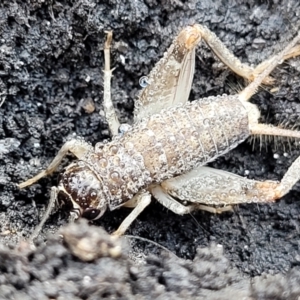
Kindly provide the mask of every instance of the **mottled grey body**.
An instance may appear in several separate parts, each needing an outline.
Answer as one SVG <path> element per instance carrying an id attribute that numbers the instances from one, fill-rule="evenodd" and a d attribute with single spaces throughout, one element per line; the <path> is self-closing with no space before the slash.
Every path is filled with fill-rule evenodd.
<path id="1" fill-rule="evenodd" d="M 291 41 L 283 51 L 260 64 L 254 69 L 243 64 L 231 53 L 213 33 L 197 23 L 182 30 L 162 58 L 150 73 L 145 86 L 135 103 L 134 125 L 122 135 L 118 135 L 119 124 L 110 96 L 110 82 L 112 74 L 110 67 L 109 50 L 113 32 L 108 32 L 104 48 L 105 63 L 104 78 L 104 97 L 103 106 L 110 130 L 114 137 L 110 143 L 99 143 L 94 147 L 79 139 L 67 141 L 47 168 L 32 178 L 20 184 L 19 188 L 23 188 L 54 172 L 66 154 L 71 151 L 79 160 L 69 165 L 62 176 L 57 187 L 52 188 L 50 202 L 45 215 L 32 235 L 32 239 L 37 236 L 53 207 L 58 196 L 71 207 L 70 221 L 81 216 L 93 220 L 100 218 L 108 207 L 112 210 L 122 205 L 135 208 L 114 233 L 119 236 L 123 234 L 140 213 L 151 203 L 151 194 L 164 206 L 177 214 L 185 214 L 201 209 L 215 213 L 229 210 L 231 204 L 259 202 L 273 202 L 286 194 L 299 179 L 300 157 L 296 160 L 286 173 L 281 182 L 252 180 L 219 170 L 215 170 L 204 165 L 234 148 L 250 135 L 268 135 L 300 138 L 300 132 L 259 123 L 260 113 L 256 106 L 248 102 L 261 83 L 269 84 L 274 81 L 269 75 L 279 62 L 300 54 L 300 47 L 295 45 L 300 41 L 300 33 Z M 205 98 L 189 103 L 188 100 L 195 67 L 195 47 L 203 38 L 218 57 L 236 73 L 252 82 L 236 96 L 227 95 Z"/>
<path id="2" fill-rule="evenodd" d="M 249 136 L 248 121 L 248 114 L 242 103 L 238 100 L 238 96 L 224 96 L 211 97 L 188 103 L 179 107 L 175 107 L 137 122 L 132 128 L 123 135 L 104 145 L 98 143 L 93 151 L 86 154 L 84 160 L 87 165 L 98 176 L 103 194 L 111 210 L 131 199 L 139 191 L 152 183 L 160 183 L 165 180 L 189 171 L 198 166 L 203 165 L 234 148 Z"/>

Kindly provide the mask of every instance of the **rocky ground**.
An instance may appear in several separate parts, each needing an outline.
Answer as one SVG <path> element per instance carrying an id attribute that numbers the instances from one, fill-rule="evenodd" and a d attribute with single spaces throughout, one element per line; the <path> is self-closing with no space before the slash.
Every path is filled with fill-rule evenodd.
<path id="1" fill-rule="evenodd" d="M 255 65 L 279 50 L 297 33 L 300 26 L 300 5 L 297 0 L 283 1 L 228 1 L 131 1 L 129 5 L 118 0 L 100 4 L 95 1 L 2 1 L 0 5 L 0 217 L 1 234 L 0 261 L 0 296 L 4 299 L 34 298 L 43 299 L 97 299 L 101 297 L 127 299 L 160 297 L 166 299 L 188 297 L 227 299 L 233 294 L 256 299 L 296 299 L 300 292 L 296 284 L 300 275 L 299 184 L 285 197 L 275 204 L 255 205 L 239 205 L 234 211 L 220 215 L 213 215 L 202 211 L 184 216 L 175 215 L 154 201 L 129 228 L 128 235 L 145 238 L 161 245 L 171 252 L 167 254 L 154 244 L 133 238 L 127 238 L 127 246 L 121 246 L 120 256 L 102 252 L 91 262 L 87 262 L 70 246 L 86 237 L 84 244 L 94 240 L 108 245 L 107 249 L 118 249 L 98 227 L 102 226 L 109 232 L 114 231 L 130 211 L 126 209 L 109 212 L 89 229 L 85 223 L 70 226 L 62 233 L 74 239 L 62 242 L 58 235 L 52 236 L 66 221 L 66 211 L 61 211 L 53 215 L 46 224 L 36 249 L 21 241 L 27 238 L 37 224 L 48 202 L 50 187 L 57 184 L 57 173 L 24 190 L 19 190 L 15 184 L 27 179 L 46 167 L 68 137 L 81 136 L 93 144 L 110 137 L 101 104 L 103 95 L 103 53 L 104 31 L 112 29 L 114 33 L 112 63 L 115 68 L 113 82 L 113 99 L 122 123 L 131 123 L 134 97 L 140 89 L 139 79 L 148 73 L 164 52 L 180 29 L 189 24 L 200 23 L 209 27 L 244 62 Z M 300 153 L 297 141 L 272 140 L 252 143 L 248 141 L 210 165 L 250 178 L 280 180 L 290 165 Z M 280 65 L 272 75 L 277 79 L 272 93 L 269 88 L 261 89 L 252 101 L 258 105 L 262 113 L 262 122 L 299 129 L 299 58 Z M 235 92 L 245 86 L 244 82 L 225 68 L 203 44 L 197 50 L 196 74 L 190 98 L 195 99 L 206 96 Z M 73 158 L 69 157 L 63 165 L 67 165 Z"/>

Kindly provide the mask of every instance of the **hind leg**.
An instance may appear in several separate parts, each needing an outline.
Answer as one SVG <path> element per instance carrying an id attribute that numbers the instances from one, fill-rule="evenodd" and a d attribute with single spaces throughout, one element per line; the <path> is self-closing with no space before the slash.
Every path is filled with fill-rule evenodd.
<path id="1" fill-rule="evenodd" d="M 300 179 L 300 158 L 299 156 L 290 167 L 280 182 L 274 181 L 260 181 L 248 179 L 229 172 L 201 166 L 185 174 L 166 180 L 159 185 L 150 188 L 151 193 L 163 205 L 175 213 L 182 215 L 198 209 L 202 209 L 214 213 L 219 213 L 230 209 L 231 205 L 246 203 L 266 203 L 273 202 L 279 199 L 289 192 L 292 188 Z"/>

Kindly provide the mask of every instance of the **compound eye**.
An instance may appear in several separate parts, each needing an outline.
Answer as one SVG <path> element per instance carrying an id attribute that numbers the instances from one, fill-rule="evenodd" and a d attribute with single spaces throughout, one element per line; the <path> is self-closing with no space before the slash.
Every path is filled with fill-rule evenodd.
<path id="1" fill-rule="evenodd" d="M 99 209 L 92 208 L 88 208 L 84 210 L 81 216 L 81 217 L 85 218 L 89 220 L 94 220 L 98 218 L 101 212 Z"/>

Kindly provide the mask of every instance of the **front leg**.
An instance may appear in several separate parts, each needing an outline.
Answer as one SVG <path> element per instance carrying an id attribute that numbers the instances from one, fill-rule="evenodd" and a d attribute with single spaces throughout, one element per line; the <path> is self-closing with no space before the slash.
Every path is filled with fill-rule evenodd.
<path id="1" fill-rule="evenodd" d="M 151 202 L 151 196 L 149 192 L 144 192 L 146 193 L 140 193 L 138 194 L 130 200 L 126 202 L 123 206 L 126 207 L 134 207 L 133 211 L 129 214 L 119 227 L 112 235 L 117 236 L 122 236 L 131 224 L 139 215 Z"/>
<path id="2" fill-rule="evenodd" d="M 86 142 L 82 140 L 73 139 L 73 140 L 68 141 L 64 144 L 46 170 L 41 171 L 41 172 L 32 178 L 24 182 L 19 184 L 19 188 L 24 188 L 33 184 L 40 179 L 53 173 L 57 168 L 61 162 L 68 152 L 70 152 L 74 154 L 78 159 L 83 159 L 85 155 L 88 151 L 92 150 L 93 148 L 91 145 Z"/>

